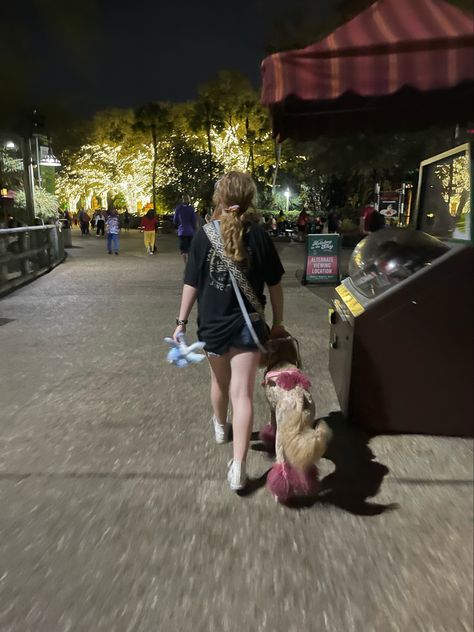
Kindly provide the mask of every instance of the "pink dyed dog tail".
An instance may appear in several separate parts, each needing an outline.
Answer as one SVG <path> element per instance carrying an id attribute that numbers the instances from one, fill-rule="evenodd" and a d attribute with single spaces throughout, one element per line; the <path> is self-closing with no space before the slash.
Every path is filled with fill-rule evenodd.
<path id="1" fill-rule="evenodd" d="M 259 434 L 259 438 L 264 444 L 266 448 L 270 451 L 274 452 L 275 448 L 276 434 L 276 429 L 270 422 L 260 430 Z"/>

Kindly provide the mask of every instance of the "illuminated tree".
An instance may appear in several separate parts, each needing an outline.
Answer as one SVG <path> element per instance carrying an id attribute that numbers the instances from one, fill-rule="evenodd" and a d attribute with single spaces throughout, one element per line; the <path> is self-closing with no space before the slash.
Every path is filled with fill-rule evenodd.
<path id="1" fill-rule="evenodd" d="M 44 220 L 51 219 L 55 219 L 58 217 L 59 205 L 59 201 L 57 197 L 44 189 L 42 189 L 35 187 L 34 197 L 35 199 L 35 215 Z M 26 208 L 26 199 L 24 189 L 20 189 L 15 192 L 15 205 L 19 208 L 25 210 Z"/>
<path id="2" fill-rule="evenodd" d="M 153 152 L 153 156 L 151 178 L 151 183 L 153 206 L 156 210 L 158 179 L 159 145 L 161 140 L 166 139 L 172 130 L 172 125 L 170 117 L 170 109 L 168 105 L 157 103 L 150 103 L 135 110 L 135 120 L 133 124 L 133 129 L 144 134 L 149 136 Z"/>

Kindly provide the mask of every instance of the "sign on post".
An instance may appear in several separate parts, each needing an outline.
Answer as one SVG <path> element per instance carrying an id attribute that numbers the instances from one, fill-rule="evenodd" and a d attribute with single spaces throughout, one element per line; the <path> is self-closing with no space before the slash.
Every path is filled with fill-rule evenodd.
<path id="1" fill-rule="evenodd" d="M 305 273 L 305 281 L 308 283 L 337 283 L 339 280 L 339 261 L 341 237 L 337 234 L 309 234 L 307 237 L 307 249 Z"/>
<path id="2" fill-rule="evenodd" d="M 388 219 L 396 218 L 398 217 L 401 205 L 401 191 L 380 191 L 379 198 L 378 211 L 384 216 Z"/>

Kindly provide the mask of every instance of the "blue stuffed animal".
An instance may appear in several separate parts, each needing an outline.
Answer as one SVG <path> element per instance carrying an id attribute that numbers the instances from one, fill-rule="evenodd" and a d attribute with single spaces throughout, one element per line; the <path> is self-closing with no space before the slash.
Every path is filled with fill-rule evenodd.
<path id="1" fill-rule="evenodd" d="M 179 368 L 183 368 L 192 364 L 196 364 L 204 360 L 206 356 L 201 353 L 196 353 L 197 350 L 201 350 L 205 346 L 205 342 L 196 342 L 188 346 L 184 334 L 178 334 L 178 342 L 171 338 L 165 338 L 164 340 L 170 347 L 167 356 L 167 361 Z"/>

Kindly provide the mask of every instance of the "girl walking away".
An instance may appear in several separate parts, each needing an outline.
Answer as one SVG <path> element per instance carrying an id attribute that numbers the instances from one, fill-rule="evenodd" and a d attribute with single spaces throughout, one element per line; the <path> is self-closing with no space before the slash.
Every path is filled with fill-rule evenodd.
<path id="1" fill-rule="evenodd" d="M 154 209 L 150 209 L 142 219 L 141 218 L 140 228 L 143 232 L 144 236 L 144 243 L 145 249 L 149 255 L 154 255 L 156 233 L 158 222 L 157 218 L 156 218 Z"/>
<path id="2" fill-rule="evenodd" d="M 229 399 L 232 406 L 233 446 L 233 460 L 229 463 L 228 479 L 231 489 L 237 491 L 244 488 L 246 483 L 246 460 L 253 423 L 253 397 L 256 374 L 260 359 L 260 352 L 241 310 L 229 271 L 231 269 L 238 285 L 248 283 L 261 304 L 265 305 L 264 286 L 268 286 L 273 315 L 272 337 L 287 336 L 283 324 L 283 294 L 280 281 L 284 271 L 273 243 L 261 225 L 247 221 L 246 212 L 252 205 L 256 192 L 255 184 L 249 175 L 231 171 L 217 182 L 213 199 L 215 220 L 198 232 L 192 241 L 186 268 L 181 302 L 174 338 L 185 331 L 194 301 L 198 301 L 198 339 L 204 342 L 210 366 L 211 384 L 212 423 L 217 444 L 228 441 L 230 426 L 228 415 Z M 261 344 L 265 336 L 265 322 L 242 292 L 242 296 L 255 332 Z"/>

